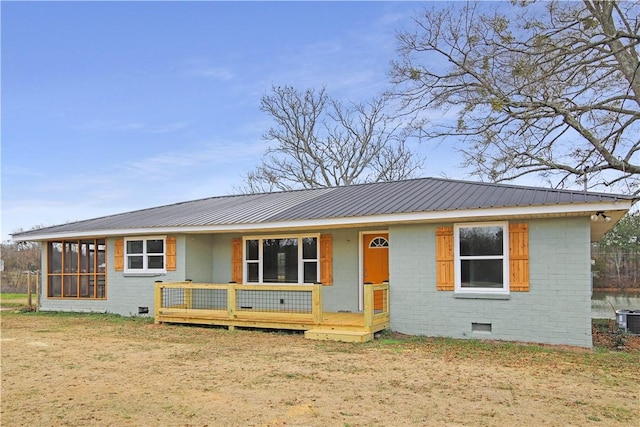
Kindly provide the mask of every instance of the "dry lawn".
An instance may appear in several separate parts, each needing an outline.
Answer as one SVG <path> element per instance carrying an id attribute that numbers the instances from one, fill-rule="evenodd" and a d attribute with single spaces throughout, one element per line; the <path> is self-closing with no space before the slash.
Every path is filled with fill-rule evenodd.
<path id="1" fill-rule="evenodd" d="M 148 320 L 119 318 L 115 316 L 3 312 L 2 317 L 2 426 L 367 426 L 406 425 L 491 426 L 516 425 L 533 426 L 636 425 L 640 419 L 640 351 L 586 350 L 440 339 L 384 337 L 366 345 L 310 341 L 297 334 L 150 324 Z"/>

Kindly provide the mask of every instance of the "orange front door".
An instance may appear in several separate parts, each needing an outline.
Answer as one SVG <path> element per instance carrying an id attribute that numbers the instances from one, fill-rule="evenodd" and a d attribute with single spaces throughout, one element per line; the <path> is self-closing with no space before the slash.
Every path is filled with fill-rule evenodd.
<path id="1" fill-rule="evenodd" d="M 377 233 L 375 234 L 367 234 L 363 235 L 363 278 L 365 283 L 379 284 L 389 280 L 389 248 L 388 233 Z M 378 310 L 383 308 L 384 304 L 382 291 L 374 291 L 374 309 Z"/>

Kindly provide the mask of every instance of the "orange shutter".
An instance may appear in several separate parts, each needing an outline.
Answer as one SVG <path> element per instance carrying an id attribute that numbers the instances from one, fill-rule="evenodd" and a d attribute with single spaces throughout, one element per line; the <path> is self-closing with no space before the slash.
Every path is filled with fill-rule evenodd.
<path id="1" fill-rule="evenodd" d="M 120 239 L 115 240 L 114 265 L 115 271 L 124 271 L 124 240 Z"/>
<path id="2" fill-rule="evenodd" d="M 333 285 L 333 268 L 332 263 L 333 259 L 332 248 L 332 234 L 321 234 L 320 237 L 320 281 L 323 285 L 328 286 Z"/>
<path id="3" fill-rule="evenodd" d="M 510 283 L 510 291 L 517 292 L 529 292 L 529 254 L 528 227 L 528 223 L 511 223 L 509 226 L 509 261 Z"/>
<path id="4" fill-rule="evenodd" d="M 166 237 L 166 271 L 176 271 L 176 237 Z"/>
<path id="5" fill-rule="evenodd" d="M 243 283 L 243 242 L 242 238 L 232 238 L 232 264 L 231 281 L 239 284 Z"/>
<path id="6" fill-rule="evenodd" d="M 444 291 L 454 291 L 454 250 L 453 227 L 449 226 L 447 227 L 438 227 L 436 230 L 436 284 L 437 290 Z"/>

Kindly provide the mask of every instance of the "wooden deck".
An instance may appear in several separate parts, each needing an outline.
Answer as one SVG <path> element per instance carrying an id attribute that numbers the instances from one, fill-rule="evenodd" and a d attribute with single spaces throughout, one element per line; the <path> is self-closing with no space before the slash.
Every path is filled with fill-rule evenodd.
<path id="1" fill-rule="evenodd" d="M 304 330 L 306 338 L 311 339 L 356 342 L 365 342 L 373 339 L 374 333 L 389 327 L 388 284 L 364 285 L 364 311 L 359 313 L 335 312 L 322 312 L 322 285 L 276 285 L 198 284 L 187 282 L 178 283 L 156 283 L 155 296 L 155 323 L 182 323 L 225 326 L 231 329 L 237 327 Z M 376 302 L 374 309 L 374 293 Z"/>

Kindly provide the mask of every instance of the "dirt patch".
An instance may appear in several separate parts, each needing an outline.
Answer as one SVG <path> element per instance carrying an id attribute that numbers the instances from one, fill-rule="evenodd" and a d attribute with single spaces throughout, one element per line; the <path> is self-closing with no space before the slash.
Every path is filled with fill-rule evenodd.
<path id="1" fill-rule="evenodd" d="M 594 347 L 603 347 L 618 351 L 635 352 L 640 352 L 640 335 L 636 335 L 624 333 L 616 326 L 615 320 L 601 319 L 593 321 L 592 334 Z"/>
<path id="2" fill-rule="evenodd" d="M 640 352 L 586 351 L 504 343 L 417 338 L 386 335 L 367 345 L 304 340 L 301 334 L 161 325 L 106 316 L 2 313 L 2 425 L 108 426 L 145 425 L 174 426 L 287 426 L 438 425 L 636 425 L 640 417 L 638 379 Z"/>

